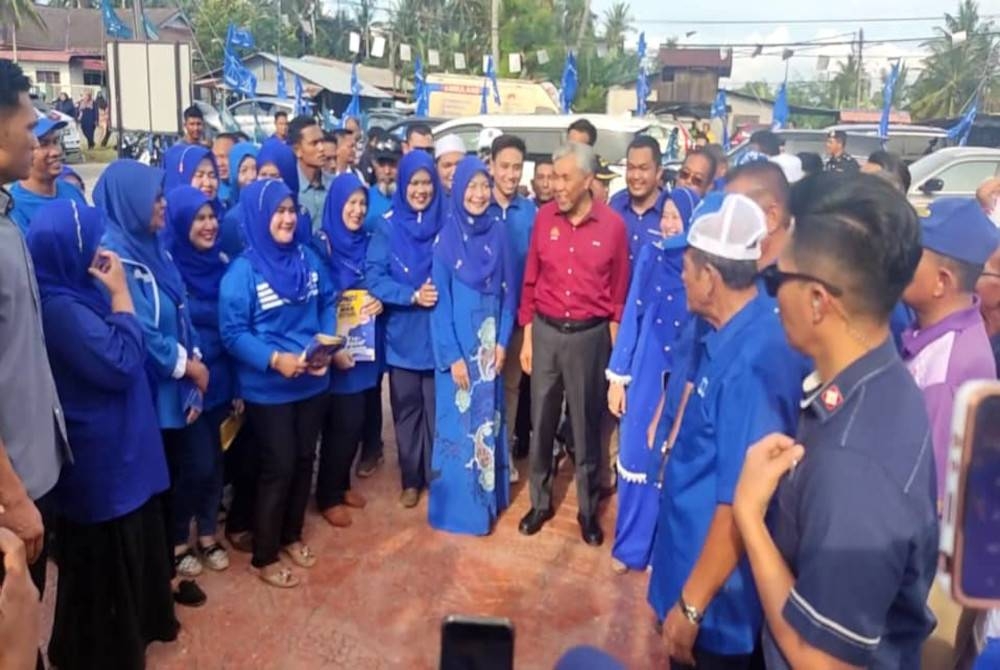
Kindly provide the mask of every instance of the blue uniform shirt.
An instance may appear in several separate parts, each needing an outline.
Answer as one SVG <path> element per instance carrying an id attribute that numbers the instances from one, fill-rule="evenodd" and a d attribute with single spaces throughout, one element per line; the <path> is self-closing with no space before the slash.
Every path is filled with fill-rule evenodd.
<path id="1" fill-rule="evenodd" d="M 520 304 L 520 296 L 529 245 L 537 211 L 537 207 L 528 199 L 520 195 L 515 195 L 509 206 L 505 209 L 494 200 L 490 206 L 490 211 L 500 218 L 504 223 L 510 243 L 515 255 L 516 304 Z"/>
<path id="2" fill-rule="evenodd" d="M 633 209 L 631 197 L 626 189 L 617 193 L 611 198 L 609 205 L 612 209 L 621 215 L 625 223 L 628 237 L 630 267 L 633 267 L 641 249 L 646 243 L 661 240 L 663 236 L 659 226 L 662 213 L 662 204 L 658 197 L 655 204 L 643 213 L 638 213 Z"/>
<path id="3" fill-rule="evenodd" d="M 27 234 L 30 222 L 36 211 L 48 203 L 58 200 L 71 200 L 82 206 L 87 206 L 85 198 L 78 188 L 58 178 L 55 183 L 57 193 L 53 196 L 40 195 L 29 190 L 22 186 L 20 182 L 16 182 L 9 187 L 9 191 L 14 201 L 14 206 L 10 212 L 10 217 L 25 236 Z"/>
<path id="4" fill-rule="evenodd" d="M 797 420 L 803 368 L 799 355 L 790 349 L 775 310 L 766 296 L 758 295 L 719 330 L 705 327 L 693 353 L 693 387 L 666 470 L 652 562 L 649 599 L 658 616 L 662 618 L 677 603 L 683 587 L 701 553 L 713 517 L 719 505 L 730 505 L 748 447 L 772 431 L 793 434 Z M 726 655 L 750 654 L 753 650 L 762 621 L 762 612 L 748 561 L 744 556 L 705 610 L 696 646 L 711 653 Z"/>
<path id="5" fill-rule="evenodd" d="M 807 453 L 801 464 L 780 483 L 774 502 L 773 539 L 796 580 L 782 613 L 785 620 L 810 644 L 848 664 L 874 668 L 919 668 L 922 644 L 936 624 L 925 603 L 937 568 L 938 540 L 935 473 L 929 424 L 922 395 L 897 353 L 891 338 L 849 366 L 828 384 L 806 399 L 797 437 Z M 766 628 L 763 647 L 769 670 L 789 667 Z"/>
<path id="6" fill-rule="evenodd" d="M 370 186 L 368 190 L 368 207 L 364 223 L 364 227 L 370 234 L 374 232 L 386 213 L 391 209 L 392 201 L 391 197 L 384 194 L 375 186 Z"/>

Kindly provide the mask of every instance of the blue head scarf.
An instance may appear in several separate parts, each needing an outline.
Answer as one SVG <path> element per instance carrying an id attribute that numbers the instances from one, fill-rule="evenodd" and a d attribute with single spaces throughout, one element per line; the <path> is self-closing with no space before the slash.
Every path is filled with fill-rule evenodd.
<path id="1" fill-rule="evenodd" d="M 356 231 L 348 230 L 343 219 L 343 209 L 353 194 L 359 191 L 363 193 L 367 204 L 367 189 L 357 176 L 347 172 L 333 180 L 324 208 L 322 228 L 329 241 L 332 252 L 330 259 L 336 291 L 342 291 L 355 287 L 364 275 L 364 264 L 369 239 L 369 235 L 363 228 Z"/>
<path id="2" fill-rule="evenodd" d="M 667 200 L 672 201 L 679 212 L 683 225 L 683 235 L 687 233 L 691 226 L 693 213 L 701 201 L 701 197 L 694 191 L 690 189 L 682 187 L 677 187 L 668 192 L 664 192 L 661 196 L 660 211 Z"/>
<path id="3" fill-rule="evenodd" d="M 444 206 L 443 223 L 435 252 L 440 260 L 453 270 L 459 281 L 483 294 L 499 294 L 513 281 L 513 267 L 504 227 L 496 215 L 488 211 L 474 217 L 465 209 L 464 200 L 466 190 L 475 176 L 481 174 L 488 178 L 487 166 L 478 158 L 469 156 L 463 159 L 457 166 L 452 191 Z M 506 290 L 503 296 L 511 302 L 505 307 L 512 307 L 515 290 Z"/>
<path id="4" fill-rule="evenodd" d="M 433 255 L 434 241 L 441 228 L 440 203 L 440 185 L 433 160 L 425 151 L 412 151 L 399 162 L 396 191 L 393 196 L 391 211 L 387 217 L 393 224 L 393 233 L 390 240 L 392 259 L 390 272 L 394 279 L 415 288 L 421 287 L 430 277 Z M 430 176 L 433 192 L 429 206 L 419 213 L 411 207 L 406 198 L 407 187 L 414 176 L 423 170 Z"/>
<path id="5" fill-rule="evenodd" d="M 218 169 L 214 156 L 209 148 L 199 145 L 176 144 L 167 151 L 164 160 L 164 168 L 165 176 L 163 185 L 165 194 L 169 194 L 173 189 L 182 186 L 190 186 L 201 162 L 208 158 L 218 176 Z"/>
<path id="6" fill-rule="evenodd" d="M 207 300 L 217 300 L 219 293 L 219 287 L 227 266 L 226 258 L 220 252 L 221 239 L 218 235 L 212 248 L 206 251 L 197 250 L 190 241 L 190 231 L 199 212 L 204 205 L 211 205 L 218 219 L 218 212 L 211 201 L 199 190 L 191 186 L 180 186 L 167 194 L 167 215 L 168 219 L 165 239 L 172 258 L 184 280 L 190 295 Z"/>
<path id="7" fill-rule="evenodd" d="M 247 246 L 244 255 L 257 273 L 261 274 L 278 296 L 292 302 L 302 302 L 308 297 L 310 268 L 301 245 L 297 239 L 288 244 L 278 244 L 270 233 L 270 223 L 273 215 L 284 199 L 293 197 L 291 191 L 279 180 L 266 179 L 255 182 L 244 189 L 240 200 L 244 229 L 244 236 Z"/>
<path id="8" fill-rule="evenodd" d="M 299 204 L 299 182 L 298 161 L 292 149 L 277 137 L 271 137 L 263 143 L 257 157 L 258 173 L 263 165 L 270 163 L 276 166 L 285 184 L 290 191 L 298 209 L 298 225 L 295 236 L 298 242 L 304 244 L 308 243 L 312 235 L 312 220 L 307 210 Z"/>
<path id="9" fill-rule="evenodd" d="M 183 280 L 173 261 L 164 249 L 160 236 L 148 230 L 153 206 L 162 193 L 163 171 L 132 160 L 116 160 L 107 167 L 96 184 L 93 195 L 95 203 L 106 215 L 106 229 L 105 238 L 108 245 L 119 251 L 124 259 L 143 264 L 150 270 L 160 288 L 179 306 L 184 304 L 185 290 Z"/>
<path id="10" fill-rule="evenodd" d="M 258 151 L 256 146 L 248 142 L 241 142 L 234 145 L 229 154 L 229 161 L 230 169 L 228 182 L 231 204 L 237 203 L 239 199 L 239 193 L 240 189 L 238 178 L 240 167 L 246 158 L 251 157 L 256 158 Z"/>
<path id="11" fill-rule="evenodd" d="M 89 270 L 105 230 L 100 211 L 69 200 L 56 200 L 39 209 L 39 215 L 30 228 L 26 240 L 33 262 L 42 302 L 57 296 L 67 296 L 89 307 L 103 317 L 110 312 L 110 304 L 107 297 L 90 274 Z"/>

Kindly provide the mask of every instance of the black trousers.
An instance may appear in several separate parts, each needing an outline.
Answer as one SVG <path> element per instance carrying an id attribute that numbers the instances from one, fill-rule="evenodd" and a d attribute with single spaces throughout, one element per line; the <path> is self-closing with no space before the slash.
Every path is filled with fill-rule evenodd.
<path id="1" fill-rule="evenodd" d="M 380 375 L 376 386 L 364 392 L 365 403 L 363 435 L 360 460 L 367 462 L 373 462 L 382 456 L 383 450 L 382 431 L 383 419 L 382 392 L 384 375 Z"/>
<path id="2" fill-rule="evenodd" d="M 232 500 L 226 518 L 226 534 L 234 534 L 252 531 L 253 516 L 256 499 L 257 476 L 259 469 L 259 451 L 253 429 L 247 420 L 225 455 L 226 480 L 232 485 Z"/>
<path id="3" fill-rule="evenodd" d="M 301 541 L 305 513 L 308 502 L 317 442 L 327 411 L 329 397 L 326 393 L 298 402 L 276 405 L 247 404 L 248 419 L 257 439 L 259 458 L 254 527 L 252 566 L 262 568 L 277 562 L 280 548 Z"/>
<path id="4" fill-rule="evenodd" d="M 679 663 L 671 659 L 670 664 L 671 670 L 705 670 L 749 670 L 751 666 L 752 655 L 720 655 L 695 648 L 693 654 L 697 666 L 692 666 Z"/>
<path id="5" fill-rule="evenodd" d="M 435 384 L 433 371 L 414 371 L 394 367 L 390 373 L 390 396 L 396 436 L 403 489 L 425 489 L 430 482 L 431 453 L 435 429 Z"/>
<path id="6" fill-rule="evenodd" d="M 367 403 L 366 391 L 353 394 L 331 396 L 321 441 L 316 491 L 317 504 L 320 512 L 344 503 L 344 495 L 350 488 L 351 468 L 359 447 L 367 420 Z"/>
<path id="7" fill-rule="evenodd" d="M 532 508 L 539 510 L 552 510 L 553 442 L 561 415 L 564 393 L 576 443 L 576 479 L 579 511 L 585 518 L 596 515 L 599 498 L 599 465 L 601 461 L 601 424 L 606 402 L 607 384 L 604 373 L 610 354 L 610 332 L 606 322 L 581 332 L 565 333 L 536 317 L 533 323 L 532 336 L 531 414 L 533 431 L 530 446 L 530 489 Z"/>
<path id="8" fill-rule="evenodd" d="M 523 374 L 521 378 L 518 407 L 515 426 L 515 435 L 517 439 L 517 450 L 514 454 L 514 458 L 523 458 L 527 456 L 530 442 L 531 426 L 531 395 L 530 391 L 531 383 L 530 375 Z"/>
<path id="9" fill-rule="evenodd" d="M 94 136 L 96 128 L 94 125 L 86 124 L 81 124 L 81 129 L 87 142 L 88 149 L 94 149 Z"/>

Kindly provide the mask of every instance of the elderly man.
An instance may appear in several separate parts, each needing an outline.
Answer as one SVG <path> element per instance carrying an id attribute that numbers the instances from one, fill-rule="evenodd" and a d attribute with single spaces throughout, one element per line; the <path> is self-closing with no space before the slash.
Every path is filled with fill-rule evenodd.
<path id="1" fill-rule="evenodd" d="M 767 232 L 764 211 L 746 196 L 732 194 L 703 206 L 687 235 L 682 274 L 689 309 L 698 317 L 698 337 L 690 352 L 691 361 L 687 366 L 693 386 L 665 470 L 663 487 L 672 493 L 662 499 L 652 557 L 649 600 L 663 626 L 663 636 L 674 667 L 748 668 L 761 626 L 761 613 L 748 562 L 743 555 L 733 516 L 733 494 L 747 447 L 771 432 L 795 430 L 804 368 L 788 344 L 772 302 L 758 291 L 756 277 L 762 242 Z M 671 245 L 683 247 L 684 237 L 672 239 Z"/>
<path id="2" fill-rule="evenodd" d="M 434 155 L 439 178 L 446 193 L 450 193 L 458 163 L 466 156 L 466 147 L 461 138 L 453 134 L 442 136 L 434 145 Z"/>
<path id="3" fill-rule="evenodd" d="M 402 150 L 400 142 L 394 137 L 388 136 L 375 144 L 370 150 L 374 166 L 374 182 L 369 188 L 369 200 L 365 223 L 367 229 L 374 232 L 374 227 L 391 208 L 392 198 L 395 191 L 398 168 L 398 164 L 402 156 Z"/>
<path id="4" fill-rule="evenodd" d="M 629 269 L 627 239 L 623 219 L 605 205 L 595 202 L 590 194 L 595 156 L 592 147 L 570 142 L 554 154 L 554 202 L 541 208 L 533 229 L 527 259 L 518 321 L 525 331 L 520 359 L 524 373 L 531 375 L 532 417 L 533 430 L 530 448 L 530 489 L 532 509 L 520 522 L 520 533 L 533 536 L 552 516 L 553 441 L 565 392 L 576 443 L 576 477 L 580 527 L 585 543 L 598 547 L 604 540 L 597 518 L 602 421 L 605 409 L 606 384 L 604 373 L 627 296 Z"/>
<path id="5" fill-rule="evenodd" d="M 87 205 L 81 191 L 59 178 L 63 168 L 63 155 L 59 133 L 67 124 L 63 121 L 54 121 L 46 116 L 39 119 L 34 131 L 37 144 L 32 152 L 31 166 L 27 178 L 12 185 L 9 191 L 15 202 L 9 216 L 26 236 L 31 219 L 36 211 L 47 203 L 57 199 L 72 200 L 81 205 Z"/>

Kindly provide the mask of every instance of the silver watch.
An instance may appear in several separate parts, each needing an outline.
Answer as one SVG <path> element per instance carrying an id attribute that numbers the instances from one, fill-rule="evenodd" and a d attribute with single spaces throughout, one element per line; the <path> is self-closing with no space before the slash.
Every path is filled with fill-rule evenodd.
<path id="1" fill-rule="evenodd" d="M 693 606 L 688 605 L 681 594 L 678 601 L 678 606 L 685 617 L 692 623 L 699 626 L 704 617 L 703 613 Z"/>

